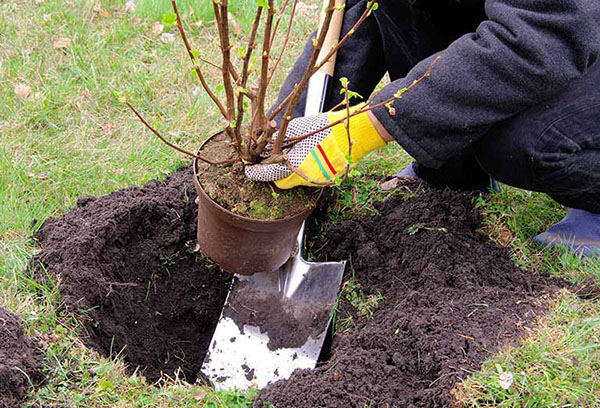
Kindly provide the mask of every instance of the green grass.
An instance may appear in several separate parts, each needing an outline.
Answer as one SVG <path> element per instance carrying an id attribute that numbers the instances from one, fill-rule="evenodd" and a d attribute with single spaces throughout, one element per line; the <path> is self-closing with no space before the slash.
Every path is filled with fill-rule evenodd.
<path id="1" fill-rule="evenodd" d="M 471 377 L 455 393 L 467 407 L 597 407 L 600 397 L 600 304 L 596 301 L 582 301 L 565 292 L 552 306 L 552 312 L 540 321 L 538 326 L 519 348 L 505 351 L 486 362 L 482 370 Z M 513 383 L 508 389 L 499 385 L 499 377 L 502 372 L 512 373 Z"/>
<path id="2" fill-rule="evenodd" d="M 182 14 L 186 15 L 187 19 L 196 22 L 200 21 L 209 25 L 214 19 L 212 0 L 179 0 L 177 3 L 179 9 Z M 170 0 L 138 0 L 135 10 L 135 14 L 143 18 L 154 18 L 172 12 L 172 8 Z M 228 3 L 234 20 L 243 27 L 249 26 L 254 16 L 256 0 L 231 0 Z"/>
<path id="3" fill-rule="evenodd" d="M 45 285 L 34 281 L 26 265 L 35 250 L 30 237 L 43 220 L 66 212 L 84 194 L 100 195 L 167 174 L 186 161 L 150 135 L 116 97 L 122 93 L 153 123 L 172 140 L 191 150 L 220 127 L 219 118 L 203 92 L 198 92 L 183 46 L 176 36 L 173 43 L 165 42 L 152 28 L 168 10 L 168 1 L 138 0 L 134 13 L 124 12 L 125 1 L 45 0 L 40 2 L 0 1 L 0 225 L 0 306 L 22 315 L 26 332 L 40 341 L 45 353 L 44 368 L 49 382 L 31 395 L 27 405 L 111 407 L 247 406 L 252 396 L 235 393 L 215 393 L 203 387 L 189 385 L 176 378 L 165 378 L 156 386 L 147 383 L 141 375 L 127 375 L 118 349 L 107 359 L 82 344 L 78 336 L 82 329 L 75 319 L 61 311 L 57 283 L 50 278 Z M 461 388 L 456 400 L 470 406 L 566 406 L 592 406 L 598 396 L 598 302 L 565 294 L 551 305 L 551 312 L 530 335 L 523 347 L 504 350 Z M 600 264 L 534 248 L 530 238 L 562 217 L 564 210 L 545 196 L 504 187 L 501 193 L 479 203 L 486 215 L 483 230 L 500 244 L 510 246 L 515 262 L 534 271 L 546 270 L 574 282 L 600 282 Z M 362 161 L 353 178 L 337 188 L 336 221 L 354 214 L 372 214 L 374 201 L 395 193 L 383 192 L 369 174 L 390 175 L 404 167 L 411 159 L 397 146 L 389 146 Z M 210 60 L 218 60 L 213 48 L 215 33 L 210 27 L 210 0 L 182 1 L 178 4 L 186 12 L 191 42 Z M 287 60 L 275 80 L 280 83 L 314 25 L 314 16 L 300 12 Z M 252 1 L 238 0 L 233 15 L 242 28 L 247 29 Z M 498 368 L 515 373 L 515 384 L 507 393 L 497 387 Z M 356 304 L 367 312 L 375 307 L 355 287 Z M 207 77 L 216 85 L 219 74 L 211 71 Z M 70 43 L 56 50 L 53 45 L 65 39 Z M 176 34 L 175 27 L 164 27 L 166 33 Z M 105 13 L 94 12 L 96 2 Z M 192 16 L 186 3 L 195 7 Z"/>

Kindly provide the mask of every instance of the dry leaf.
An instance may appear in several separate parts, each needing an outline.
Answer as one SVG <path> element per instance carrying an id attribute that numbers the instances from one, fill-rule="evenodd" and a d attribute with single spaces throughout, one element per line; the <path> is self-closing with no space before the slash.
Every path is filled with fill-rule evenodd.
<path id="1" fill-rule="evenodd" d="M 67 38 L 59 38 L 58 40 L 54 41 L 53 46 L 54 49 L 60 49 L 68 47 L 71 43 L 71 39 Z"/>
<path id="2" fill-rule="evenodd" d="M 92 99 L 92 94 L 89 90 L 85 89 L 82 92 L 82 96 L 88 99 Z"/>
<path id="3" fill-rule="evenodd" d="M 235 35 L 239 36 L 243 35 L 243 30 L 239 24 L 236 21 L 231 13 L 228 13 L 228 18 L 231 23 L 233 27 L 233 31 Z"/>
<path id="4" fill-rule="evenodd" d="M 319 5 L 315 4 L 307 4 L 302 2 L 298 2 L 297 7 L 297 11 L 299 14 L 303 14 L 311 16 L 314 16 L 314 13 L 318 11 L 319 7 Z"/>
<path id="5" fill-rule="evenodd" d="M 175 35 L 171 33 L 164 33 L 160 35 L 160 41 L 164 43 L 173 43 L 175 39 Z"/>
<path id="6" fill-rule="evenodd" d="M 164 25 L 159 22 L 155 22 L 152 27 L 152 33 L 156 35 L 160 35 L 162 33 L 164 29 Z"/>
<path id="7" fill-rule="evenodd" d="M 202 91 L 203 93 L 203 88 L 200 86 L 196 86 L 192 91 L 192 96 L 197 97 Z"/>
<path id="8" fill-rule="evenodd" d="M 42 170 L 39 174 L 37 174 L 33 172 L 28 172 L 28 177 L 33 179 L 37 179 L 41 181 L 45 181 L 50 180 Z"/>
<path id="9" fill-rule="evenodd" d="M 511 372 L 505 371 L 499 374 L 499 386 L 505 390 L 508 390 L 514 382 L 513 375 Z"/>
<path id="10" fill-rule="evenodd" d="M 396 177 L 394 177 L 394 178 L 383 183 L 380 186 L 383 191 L 387 191 L 392 190 L 398 187 L 399 181 L 400 180 Z"/>
<path id="11" fill-rule="evenodd" d="M 204 399 L 206 395 L 206 391 L 204 389 L 200 389 L 194 396 L 194 398 L 196 401 L 200 401 Z"/>
<path id="12" fill-rule="evenodd" d="M 26 84 L 22 83 L 17 83 L 12 87 L 14 87 L 15 99 L 20 100 L 22 100 L 27 98 L 31 96 L 32 92 L 30 87 Z"/>
<path id="13" fill-rule="evenodd" d="M 43 21 L 47 22 L 51 21 L 51 14 L 43 14 Z"/>
<path id="14" fill-rule="evenodd" d="M 108 18 L 112 17 L 112 14 L 103 10 L 99 4 L 95 4 L 93 7 L 93 11 L 99 14 L 100 16 Z"/>
<path id="15" fill-rule="evenodd" d="M 109 136 L 113 134 L 119 127 L 114 123 L 110 121 L 106 123 L 102 125 L 101 126 L 102 130 L 105 136 Z"/>
<path id="16" fill-rule="evenodd" d="M 125 12 L 130 13 L 134 12 L 136 7 L 136 5 L 135 1 L 131 0 L 126 2 L 124 8 Z"/>

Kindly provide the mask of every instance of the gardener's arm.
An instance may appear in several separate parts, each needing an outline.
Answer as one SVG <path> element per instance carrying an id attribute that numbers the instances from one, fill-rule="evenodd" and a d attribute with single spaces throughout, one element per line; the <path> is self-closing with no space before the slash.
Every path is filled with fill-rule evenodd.
<path id="1" fill-rule="evenodd" d="M 373 103 L 385 101 L 423 75 L 437 56 L 441 56 L 429 78 L 414 88 L 393 104 L 395 114 L 391 116 L 387 108 L 376 109 L 372 114 L 363 113 L 352 120 L 356 126 L 366 130 L 352 133 L 352 140 L 369 147 L 360 151 L 361 155 L 383 145 L 392 137 L 423 165 L 435 168 L 479 139 L 495 124 L 549 98 L 568 82 L 583 75 L 600 55 L 600 0 L 487 0 L 486 5 L 487 20 L 480 25 L 475 33 L 468 34 L 458 39 L 445 50 L 417 64 L 405 77 L 386 86 Z M 294 147 L 288 155 L 297 163 L 310 171 L 314 181 L 324 181 L 345 167 L 340 158 L 344 153 L 343 125 L 336 125 L 330 132 L 317 135 Z M 247 173 L 251 179 L 267 181 L 276 180 L 279 186 L 285 188 L 308 183 L 283 165 L 249 166 Z M 300 118 L 290 123 L 290 132 L 301 132 L 305 121 L 311 122 L 311 118 Z M 340 163 L 329 167 L 326 160 L 330 156 L 336 157 Z M 327 124 L 327 117 L 321 116 L 319 120 Z"/>
<path id="2" fill-rule="evenodd" d="M 549 98 L 569 81 L 583 75 L 591 64 L 595 62 L 600 52 L 600 0 L 537 1 L 533 0 L 487 0 L 485 8 L 488 20 L 483 22 L 474 33 L 461 37 L 438 55 L 442 57 L 436 65 L 429 79 L 413 89 L 400 100 L 394 103 L 395 115 L 391 116 L 385 108 L 376 110 L 375 114 L 382 126 L 419 162 L 429 167 L 438 167 L 482 136 L 495 124 Z M 424 74 L 435 55 L 412 68 L 406 78 L 393 82 L 382 91 L 375 102 L 386 100 Z"/>

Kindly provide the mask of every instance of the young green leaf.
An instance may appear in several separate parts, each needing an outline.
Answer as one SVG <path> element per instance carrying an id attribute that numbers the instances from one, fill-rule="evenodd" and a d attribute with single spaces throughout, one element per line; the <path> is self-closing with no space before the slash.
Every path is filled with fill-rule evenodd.
<path id="1" fill-rule="evenodd" d="M 174 25 L 177 19 L 177 15 L 173 12 L 169 12 L 164 14 L 163 15 L 161 21 L 162 24 L 166 27 L 168 27 Z"/>

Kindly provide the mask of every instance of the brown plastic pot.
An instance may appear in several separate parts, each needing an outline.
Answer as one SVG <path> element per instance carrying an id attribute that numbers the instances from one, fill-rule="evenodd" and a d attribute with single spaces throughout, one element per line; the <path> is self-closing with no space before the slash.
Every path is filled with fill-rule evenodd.
<path id="1" fill-rule="evenodd" d="M 243 275 L 252 275 L 257 273 L 274 271 L 283 265 L 290 257 L 295 248 L 297 236 L 304 220 L 311 214 L 313 207 L 298 214 L 281 219 L 270 221 L 258 220 L 238 215 L 224 208 L 212 200 L 203 189 L 199 181 L 197 173 L 197 160 L 194 160 L 194 182 L 198 196 L 198 228 L 197 241 L 204 254 L 220 265 L 222 269 L 228 272 Z M 217 135 L 213 135 L 201 144 L 200 151 L 209 140 Z"/>

